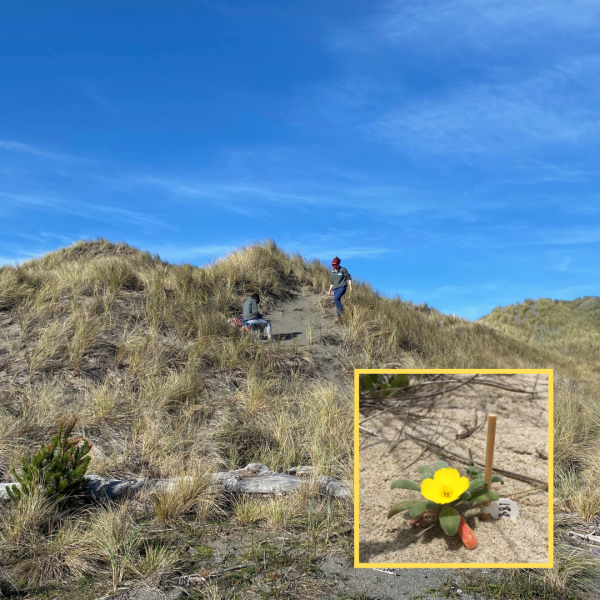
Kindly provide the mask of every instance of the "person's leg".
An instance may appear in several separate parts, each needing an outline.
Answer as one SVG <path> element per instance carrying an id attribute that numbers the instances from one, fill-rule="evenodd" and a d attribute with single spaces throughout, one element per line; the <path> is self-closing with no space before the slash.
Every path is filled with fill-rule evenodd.
<path id="1" fill-rule="evenodd" d="M 334 290 L 334 300 L 337 310 L 337 312 L 338 318 L 344 310 L 341 300 L 342 296 L 346 293 L 346 286 L 344 286 Z"/>
<path id="2" fill-rule="evenodd" d="M 246 322 L 250 325 L 255 325 L 261 328 L 262 331 L 262 329 L 266 329 L 268 338 L 271 339 L 271 324 L 269 321 L 262 319 L 254 319 Z"/>
<path id="3" fill-rule="evenodd" d="M 260 321 L 261 320 L 257 319 L 246 320 L 246 325 L 248 326 L 250 331 L 252 331 L 252 329 L 256 327 L 260 327 Z"/>

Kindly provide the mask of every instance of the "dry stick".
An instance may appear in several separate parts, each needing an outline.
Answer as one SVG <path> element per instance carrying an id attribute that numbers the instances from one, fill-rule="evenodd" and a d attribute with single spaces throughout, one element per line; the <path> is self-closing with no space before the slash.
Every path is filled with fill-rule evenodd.
<path id="1" fill-rule="evenodd" d="M 411 397 L 407 398 L 390 398 L 396 400 L 408 400 L 421 399 L 429 397 L 443 394 L 443 391 L 425 395 Z M 360 425 L 367 421 L 396 407 L 395 406 L 391 406 L 362 420 L 359 424 Z M 449 392 L 457 389 L 467 384 L 478 376 L 476 375 L 469 380 L 464 382 L 457 386 L 445 391 Z"/>
<path id="2" fill-rule="evenodd" d="M 486 452 L 486 458 L 484 480 L 487 485 L 487 489 L 491 491 L 491 484 L 494 450 L 497 415 L 491 413 L 488 417 L 487 445 Z M 481 516 L 481 520 L 486 521 L 489 515 L 482 512 Z M 483 506 L 490 506 L 490 501 L 483 501 Z"/>
<path id="3" fill-rule="evenodd" d="M 418 438 L 407 433 L 406 435 L 411 438 L 422 443 L 430 445 L 444 451 L 445 452 L 452 455 L 468 464 L 474 464 L 485 467 L 485 463 L 473 460 L 465 456 L 446 449 L 442 446 L 433 443 L 429 441 Z M 528 476 L 513 472 L 497 468 L 493 468 L 494 473 L 495 472 L 517 480 L 529 483 L 539 484 L 547 488 L 548 484 L 547 483 Z"/>
<path id="4" fill-rule="evenodd" d="M 380 455 L 380 459 L 385 455 L 390 453 L 397 445 L 400 440 L 405 427 L 409 419 L 408 419 L 410 412 L 410 405 L 408 403 L 407 410 L 401 430 L 393 437 L 386 451 Z"/>
<path id="5" fill-rule="evenodd" d="M 380 406 L 387 401 L 392 401 L 396 405 L 399 403 L 412 403 L 417 402 L 423 399 L 435 397 L 463 386 L 467 382 L 460 382 L 460 384 L 448 390 L 443 386 L 438 390 L 428 394 L 408 395 L 399 395 L 375 397 L 368 396 L 369 392 L 362 392 L 360 399 L 361 403 L 367 403 L 368 406 Z M 468 381 L 472 381 L 477 375 L 476 376 Z M 439 381 L 435 383 L 439 385 Z"/>
<path id="6" fill-rule="evenodd" d="M 418 457 L 409 464 L 405 469 L 406 471 L 418 461 L 420 460 L 425 450 L 423 450 L 418 456 Z M 436 434 L 440 424 L 443 411 L 443 403 L 440 412 L 440 418 L 437 425 L 435 430 L 434 435 Z M 435 451 L 431 451 L 425 458 L 425 459 L 432 455 Z M 452 443 L 457 440 L 451 440 L 444 448 Z M 441 398 L 442 404 L 444 399 L 444 395 L 442 395 L 442 400 Z M 444 389 L 445 387 L 445 381 L 444 383 Z"/>
<path id="7" fill-rule="evenodd" d="M 233 571 L 242 569 L 247 567 L 247 565 L 239 565 L 232 567 L 227 568 L 217 571 L 211 572 L 204 576 L 202 574 L 198 574 L 184 575 L 178 578 L 179 581 L 183 581 L 187 579 L 196 578 L 208 579 L 211 578 L 218 577 L 225 573 Z"/>
<path id="8" fill-rule="evenodd" d="M 365 390 L 361 393 L 368 398 L 373 394 L 379 394 L 385 392 L 385 391 L 390 392 L 394 390 L 402 390 L 402 392 L 406 392 L 413 389 L 418 388 L 422 386 L 436 384 L 434 385 L 439 385 L 440 382 L 444 383 L 448 381 L 444 379 L 442 374 L 436 376 L 433 380 L 421 382 L 410 385 L 405 386 L 401 388 L 391 388 L 388 390 Z M 441 381 L 438 379 L 442 377 Z M 453 381 L 459 381 L 458 379 Z"/>
<path id="9" fill-rule="evenodd" d="M 428 394 L 424 394 L 413 396 L 399 395 L 401 396 L 388 396 L 374 397 L 370 396 L 371 391 L 363 392 L 362 391 L 360 400 L 393 400 L 397 401 L 414 400 L 418 400 L 443 394 L 443 390 Z M 462 386 L 478 377 L 477 373 L 475 376 L 467 381 L 453 380 L 456 382 L 461 384 L 445 391 L 449 392 Z M 381 392 L 380 390 L 376 390 L 377 394 Z M 393 389 L 399 389 L 398 387 Z"/>
<path id="10" fill-rule="evenodd" d="M 419 533 L 414 537 L 419 537 L 421 536 L 435 526 L 438 523 L 435 523 L 424 529 Z"/>
<path id="11" fill-rule="evenodd" d="M 481 429 L 485 424 L 488 418 L 488 411 L 487 404 L 485 399 L 473 385 L 469 384 L 468 384 L 470 388 L 471 388 L 478 394 L 481 401 L 482 402 L 485 413 L 484 418 L 481 423 L 480 426 L 475 429 L 468 437 Z"/>
<path id="12" fill-rule="evenodd" d="M 527 394 L 544 393 L 534 391 L 511 387 L 494 381 L 478 379 L 476 384 L 486 385 L 518 393 Z M 363 398 L 361 399 L 384 399 L 388 397 L 383 396 L 379 398 L 370 395 L 374 393 L 381 393 L 381 390 L 375 390 L 373 391 L 366 391 L 362 392 Z M 440 382 L 424 382 L 402 389 L 407 390 L 411 388 L 415 388 Z M 448 379 L 443 381 L 447 383 L 458 383 L 465 380 L 457 379 Z"/>
<path id="13" fill-rule="evenodd" d="M 510 498 L 511 498 L 524 494 L 536 491 L 540 491 L 544 490 L 545 492 L 545 488 L 540 487 L 537 487 L 526 490 L 513 494 L 508 495 L 505 497 Z"/>
<path id="14" fill-rule="evenodd" d="M 533 401 L 535 398 L 536 389 L 539 377 L 539 373 L 538 373 L 535 381 L 532 393 L 531 401 Z"/>
<path id="15" fill-rule="evenodd" d="M 407 414 L 405 417 L 404 422 L 401 429 L 394 437 L 388 446 L 387 450 L 382 453 L 379 458 L 381 458 L 385 455 L 389 455 L 392 450 L 397 446 L 400 441 L 401 437 L 406 425 L 409 421 L 408 416 L 410 412 L 410 402 L 407 409 Z M 431 404 L 426 414 L 422 416 L 418 415 L 419 418 L 426 418 L 435 403 L 435 399 Z M 439 422 L 441 421 L 441 413 L 440 415 L 440 421 L 438 421 L 438 425 L 434 434 L 436 433 L 439 426 Z M 415 463 L 416 459 L 410 466 Z M 420 453 L 422 455 L 424 451 Z M 443 395 L 442 400 L 443 402 Z"/>
<path id="16" fill-rule="evenodd" d="M 359 425 L 359 430 L 363 431 L 370 434 L 374 436 L 379 436 L 379 434 Z"/>
<path id="17" fill-rule="evenodd" d="M 485 400 L 481 394 L 470 384 L 467 385 L 472 388 L 476 391 L 480 398 L 485 412 L 485 415 L 480 426 L 478 427 L 466 437 L 469 437 L 484 426 L 487 420 L 488 414 L 487 404 Z M 404 469 L 406 470 L 420 460 L 423 453 L 423 452 L 409 465 Z M 450 441 L 440 449 L 444 450 L 450 445 L 459 439 L 450 440 Z M 423 459 L 424 460 L 436 452 L 436 449 L 425 456 Z M 472 464 L 472 456 L 469 463 Z"/>
<path id="18" fill-rule="evenodd" d="M 478 379 L 477 384 L 486 385 L 494 387 L 498 387 L 498 388 L 517 393 L 528 394 L 532 394 L 532 391 L 512 387 L 504 385 L 494 381 Z M 459 381 L 461 380 L 456 380 Z M 541 393 L 543 392 L 538 392 Z"/>

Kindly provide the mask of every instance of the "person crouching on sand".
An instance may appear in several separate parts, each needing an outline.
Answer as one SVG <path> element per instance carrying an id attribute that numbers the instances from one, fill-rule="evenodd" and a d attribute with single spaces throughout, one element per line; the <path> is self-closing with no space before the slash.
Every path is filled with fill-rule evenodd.
<path id="1" fill-rule="evenodd" d="M 259 295 L 255 293 L 243 303 L 242 311 L 243 319 L 250 325 L 256 325 L 260 328 L 266 330 L 268 339 L 271 340 L 271 325 L 270 321 L 265 320 L 258 311 L 258 304 L 260 301 Z"/>
<path id="2" fill-rule="evenodd" d="M 336 256 L 332 261 L 331 284 L 327 294 L 329 296 L 333 290 L 334 297 L 338 318 L 344 310 L 341 300 L 342 296 L 346 293 L 347 286 L 352 293 L 352 280 L 350 275 L 346 268 L 340 266 L 340 259 Z"/>

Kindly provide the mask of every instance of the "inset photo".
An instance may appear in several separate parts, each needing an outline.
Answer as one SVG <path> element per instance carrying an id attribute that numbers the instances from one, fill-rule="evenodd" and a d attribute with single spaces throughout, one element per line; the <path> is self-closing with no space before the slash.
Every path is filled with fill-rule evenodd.
<path id="1" fill-rule="evenodd" d="M 549 369 L 403 370 L 355 370 L 355 567 L 404 568 L 464 567 L 549 568 L 553 567 L 552 452 L 553 371 Z"/>

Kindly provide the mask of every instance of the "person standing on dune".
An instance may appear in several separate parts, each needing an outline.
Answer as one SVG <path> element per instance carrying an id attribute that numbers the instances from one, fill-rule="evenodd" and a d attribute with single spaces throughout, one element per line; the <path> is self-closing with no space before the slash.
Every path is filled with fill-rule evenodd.
<path id="1" fill-rule="evenodd" d="M 331 284 L 327 294 L 329 297 L 333 289 L 334 301 L 336 306 L 338 318 L 344 310 L 341 300 L 342 296 L 346 293 L 347 286 L 352 293 L 352 281 L 351 276 L 346 268 L 340 266 L 341 260 L 336 256 L 332 261 Z"/>

